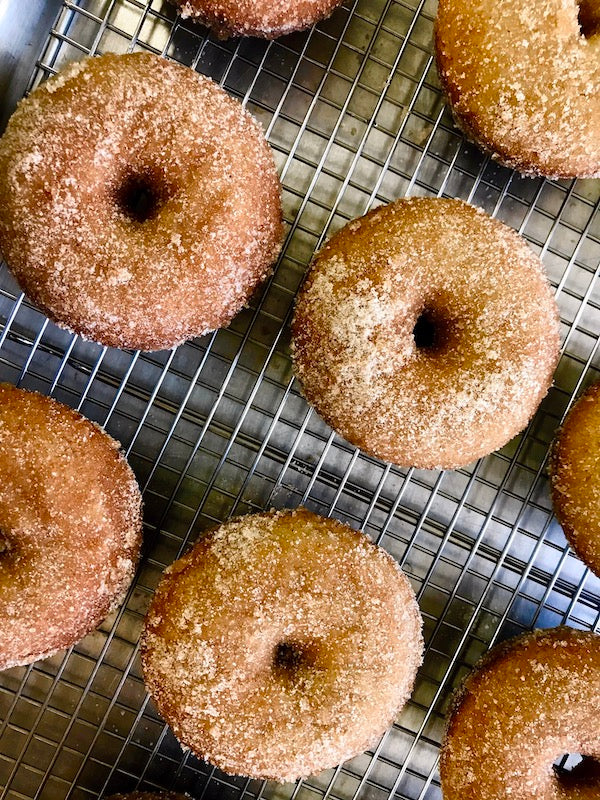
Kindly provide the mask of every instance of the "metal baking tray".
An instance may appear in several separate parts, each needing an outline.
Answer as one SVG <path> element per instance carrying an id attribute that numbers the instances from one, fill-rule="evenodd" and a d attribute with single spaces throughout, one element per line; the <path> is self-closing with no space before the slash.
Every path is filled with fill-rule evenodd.
<path id="1" fill-rule="evenodd" d="M 287 240 L 275 273 L 230 327 L 165 353 L 142 354 L 103 348 L 56 328 L 24 298 L 4 265 L 0 271 L 0 379 L 55 396 L 105 426 L 124 445 L 145 496 L 145 556 L 126 602 L 96 631 L 71 650 L 39 663 L 0 673 L 0 796 L 9 800 L 88 800 L 116 790 L 165 788 L 189 792 L 195 799 L 352 800 L 440 800 L 437 758 L 451 689 L 491 643 L 520 631 L 563 623 L 586 629 L 599 627 L 600 583 L 570 551 L 551 512 L 546 473 L 548 444 L 575 395 L 600 376 L 600 212 L 600 181 L 556 182 L 525 178 L 492 162 L 455 129 L 441 94 L 432 57 L 432 28 L 436 9 L 433 0 L 349 0 L 316 29 L 268 43 L 254 39 L 218 41 L 190 22 L 179 22 L 172 6 L 160 0 L 5 0 L 0 3 L 0 74 L 4 88 L 3 120 L 19 95 L 70 61 L 93 52 L 147 50 L 165 55 L 214 78 L 259 118 L 275 153 L 282 181 Z M 426 656 L 410 703 L 374 750 L 296 785 L 280 785 L 227 776 L 183 752 L 146 697 L 136 647 L 145 610 L 163 570 L 208 526 L 239 513 L 300 504 L 365 530 L 400 562 L 414 585 L 425 621 Z M 463 470 L 444 472 L 399 469 L 370 458 L 337 437 L 305 403 L 291 374 L 288 325 L 293 299 L 312 254 L 334 230 L 372 206 L 407 194 L 459 197 L 481 206 L 519 231 L 543 258 L 560 305 L 563 351 L 554 386 L 526 431 L 499 451 Z"/>

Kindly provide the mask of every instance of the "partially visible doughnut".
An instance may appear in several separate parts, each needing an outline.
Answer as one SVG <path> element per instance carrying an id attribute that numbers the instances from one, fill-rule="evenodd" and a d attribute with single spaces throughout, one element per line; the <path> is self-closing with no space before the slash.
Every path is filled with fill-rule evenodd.
<path id="1" fill-rule="evenodd" d="M 597 800 L 600 796 L 600 636 L 593 633 L 560 627 L 526 634 L 494 647 L 467 677 L 457 695 L 450 713 L 440 761 L 440 775 L 444 800 Z M 586 757 L 578 768 L 563 777 L 553 769 L 553 762 L 564 755 L 577 753 Z"/>
<path id="2" fill-rule="evenodd" d="M 341 523 L 301 510 L 253 515 L 228 522 L 202 537 L 191 552 L 168 568 L 149 609 L 141 649 L 145 683 L 159 710 L 179 740 L 204 759 L 229 773 L 288 782 L 333 766 L 363 751 L 379 738 L 408 699 L 422 655 L 421 618 L 410 583 L 390 556 L 364 536 Z"/>
<path id="3" fill-rule="evenodd" d="M 297 301 L 292 327 L 292 349 L 296 373 L 306 398 L 339 434 L 365 451 L 401 466 L 458 468 L 502 446 L 526 426 L 550 386 L 559 353 L 558 312 L 540 261 L 513 230 L 459 200 L 419 199 L 399 200 L 352 222 L 334 235 L 315 258 Z"/>
<path id="4" fill-rule="evenodd" d="M 600 382 L 589 388 L 573 406 L 556 438 L 551 452 L 550 467 L 552 498 L 555 513 L 571 545 L 580 558 L 600 577 Z"/>
<path id="5" fill-rule="evenodd" d="M 150 350 L 167 348 L 228 324 L 272 266 L 282 243 L 280 188 L 273 157 L 258 123 L 216 84 L 192 70 L 146 52 L 122 55 L 109 54 L 75 63 L 34 90 L 16 109 L 0 142 L 0 249 L 25 292 L 57 323 L 105 345 Z"/>
<path id="6" fill-rule="evenodd" d="M 77 412 L 45 396 L 0 383 L 0 669 L 27 664 L 70 646 L 96 627 L 123 598 L 133 578 L 141 543 L 141 498 L 137 483 L 118 445 L 107 433 Z"/>
<path id="7" fill-rule="evenodd" d="M 552 177 L 600 177 L 600 3 L 596 0 L 501 0 L 439 0 L 435 34 L 435 48 L 440 77 L 456 120 L 468 135 L 504 164 L 527 174 L 540 174 Z"/>
<path id="8" fill-rule="evenodd" d="M 221 38 L 232 36 L 253 36 L 270 39 L 304 29 L 330 15 L 343 0 L 238 0 L 172 0 L 179 8 L 182 18 L 190 17 L 213 29 Z"/>

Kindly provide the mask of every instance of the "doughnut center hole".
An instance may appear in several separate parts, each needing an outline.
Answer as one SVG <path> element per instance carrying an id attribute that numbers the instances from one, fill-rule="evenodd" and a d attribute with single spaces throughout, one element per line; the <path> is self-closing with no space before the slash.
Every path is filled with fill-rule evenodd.
<path id="1" fill-rule="evenodd" d="M 596 0 L 579 0 L 578 5 L 578 19 L 581 33 L 587 40 L 600 33 L 600 6 Z"/>
<path id="2" fill-rule="evenodd" d="M 273 657 L 273 667 L 276 672 L 286 675 L 292 676 L 304 668 L 309 668 L 314 664 L 315 658 L 311 648 L 303 643 L 288 640 L 280 642 L 276 645 Z"/>
<path id="3" fill-rule="evenodd" d="M 553 765 L 555 772 L 559 775 L 565 773 L 571 773 L 583 760 L 583 755 L 576 753 L 566 753 L 557 758 Z"/>
<path id="4" fill-rule="evenodd" d="M 0 562 L 4 559 L 8 559 L 13 551 L 13 548 L 7 535 L 0 529 Z"/>
<path id="5" fill-rule="evenodd" d="M 429 353 L 434 353 L 442 349 L 446 343 L 448 338 L 448 327 L 447 323 L 438 312 L 429 308 L 425 308 L 419 314 L 414 325 L 413 332 L 413 336 L 416 348 Z"/>
<path id="6" fill-rule="evenodd" d="M 596 787 L 600 784 L 600 761 L 588 756 L 583 755 L 579 753 L 565 753 L 554 761 L 553 768 L 558 779 L 565 787 L 575 787 L 584 788 L 592 785 Z"/>
<path id="7" fill-rule="evenodd" d="M 141 223 L 154 218 L 171 194 L 169 188 L 164 181 L 156 172 L 149 171 L 127 173 L 123 176 L 116 189 L 114 200 L 119 210 L 129 219 Z"/>

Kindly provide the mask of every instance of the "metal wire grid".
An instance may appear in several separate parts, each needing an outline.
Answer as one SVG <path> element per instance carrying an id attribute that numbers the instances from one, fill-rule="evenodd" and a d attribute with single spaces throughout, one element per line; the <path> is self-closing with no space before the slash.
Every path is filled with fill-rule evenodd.
<path id="1" fill-rule="evenodd" d="M 0 673 L 0 784 L 3 798 L 88 798 L 137 786 L 185 789 L 197 798 L 412 798 L 440 799 L 436 761 L 450 689 L 493 641 L 521 630 L 564 622 L 583 628 L 599 628 L 600 584 L 570 552 L 551 513 L 545 471 L 548 443 L 573 397 L 599 374 L 600 191 L 597 182 L 556 183 L 525 179 L 489 161 L 454 129 L 441 97 L 431 58 L 432 1 L 354 0 L 312 31 L 268 44 L 254 40 L 221 43 L 204 35 L 203 29 L 178 22 L 172 9 L 157 0 L 65 0 L 31 84 L 85 53 L 150 48 L 214 77 L 261 120 L 276 154 L 282 180 L 287 239 L 275 276 L 229 328 L 166 353 L 140 354 L 101 348 L 57 329 L 24 299 L 4 266 L 0 274 L 0 378 L 53 395 L 101 423 L 123 443 L 144 491 L 146 552 L 136 582 L 122 608 L 73 650 L 31 666 Z M 136 649 L 144 612 L 162 571 L 204 528 L 235 513 L 302 504 L 366 530 L 398 559 L 416 587 L 425 622 L 427 653 L 411 702 L 374 751 L 292 787 L 228 777 L 182 751 L 145 696 Z M 520 231 L 542 257 L 558 293 L 564 345 L 555 385 L 525 434 L 468 469 L 444 473 L 397 469 L 368 457 L 338 438 L 304 403 L 292 378 L 286 338 L 292 300 L 314 249 L 336 228 L 375 205 L 405 194 L 432 194 L 461 197 L 482 206 Z"/>

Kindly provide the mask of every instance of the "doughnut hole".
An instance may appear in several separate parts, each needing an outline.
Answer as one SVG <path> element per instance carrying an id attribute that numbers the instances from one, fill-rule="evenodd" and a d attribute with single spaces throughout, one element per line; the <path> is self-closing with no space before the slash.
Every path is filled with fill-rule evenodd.
<path id="1" fill-rule="evenodd" d="M 596 0 L 581 0 L 578 3 L 578 19 L 581 33 L 587 40 L 600 33 L 600 3 Z"/>
<path id="2" fill-rule="evenodd" d="M 412 333 L 415 345 L 418 351 L 431 356 L 439 355 L 452 346 L 456 339 L 456 326 L 443 308 L 426 305 L 416 316 Z"/>
<path id="3" fill-rule="evenodd" d="M 565 790 L 580 790 L 588 788 L 600 788 L 600 761 L 594 758 L 576 753 L 566 753 L 555 761 L 553 766 L 556 777 Z"/>
<path id="4" fill-rule="evenodd" d="M 165 179 L 161 171 L 155 168 L 144 168 L 137 170 L 127 170 L 116 183 L 113 192 L 113 200 L 119 212 L 127 218 L 139 223 L 143 223 L 156 217 L 164 205 L 174 194 L 174 189 Z"/>
<path id="5" fill-rule="evenodd" d="M 0 560 L 8 556 L 12 549 L 10 541 L 7 534 L 0 528 Z"/>
<path id="6" fill-rule="evenodd" d="M 285 681 L 295 683 L 309 672 L 313 671 L 317 666 L 319 653 L 316 644 L 292 639 L 284 639 L 275 645 L 272 658 L 272 670 L 275 676 Z"/>

